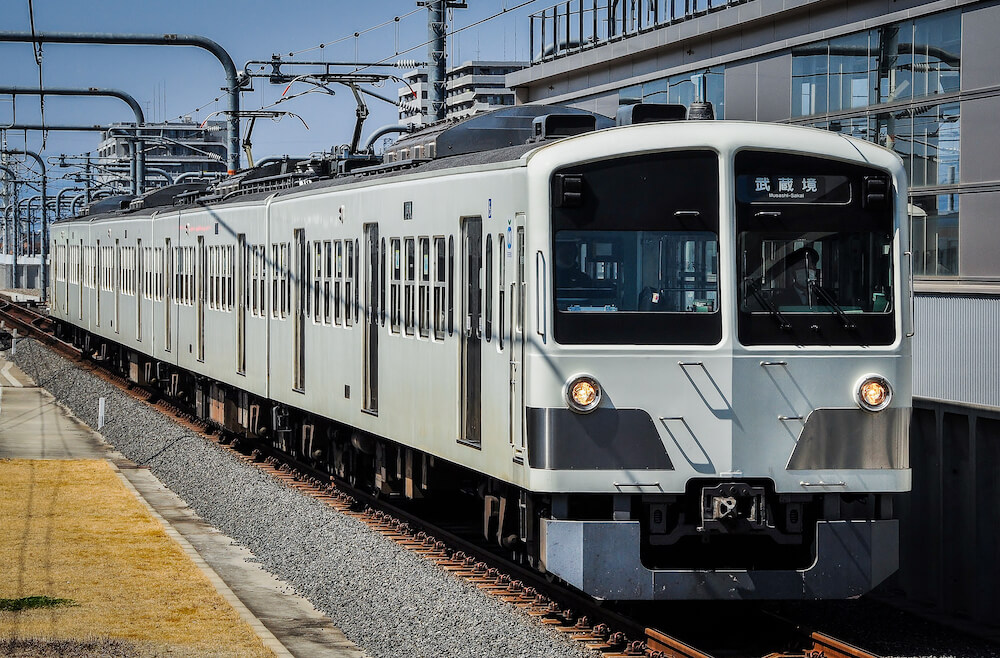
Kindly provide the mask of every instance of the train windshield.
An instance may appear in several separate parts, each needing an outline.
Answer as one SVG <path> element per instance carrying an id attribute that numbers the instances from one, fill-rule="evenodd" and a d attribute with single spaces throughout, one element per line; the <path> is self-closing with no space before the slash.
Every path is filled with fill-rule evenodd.
<path id="1" fill-rule="evenodd" d="M 714 344 L 721 340 L 719 268 L 719 155 L 708 151 L 682 151 L 618 158 L 567 167 L 556 172 L 552 180 L 552 221 L 551 264 L 555 338 L 559 343 Z"/>
<path id="2" fill-rule="evenodd" d="M 777 344 L 812 345 L 886 345 L 894 341 L 896 301 L 893 294 L 894 195 L 889 174 L 866 166 L 812 156 L 744 150 L 735 158 L 736 235 L 737 241 L 736 265 L 739 338 L 744 345 Z"/>
<path id="3" fill-rule="evenodd" d="M 621 313 L 632 312 L 675 313 L 716 312 L 718 305 L 718 235 L 708 231 L 561 231 L 556 234 L 554 258 L 556 303 L 557 311 L 588 313 Z"/>
<path id="4" fill-rule="evenodd" d="M 864 232 L 784 232 L 746 231 L 739 234 L 738 244 L 741 257 L 738 275 L 740 282 L 740 306 L 742 311 L 757 312 L 854 314 L 863 313 L 890 313 L 892 308 L 890 252 L 891 236 L 886 233 Z"/>

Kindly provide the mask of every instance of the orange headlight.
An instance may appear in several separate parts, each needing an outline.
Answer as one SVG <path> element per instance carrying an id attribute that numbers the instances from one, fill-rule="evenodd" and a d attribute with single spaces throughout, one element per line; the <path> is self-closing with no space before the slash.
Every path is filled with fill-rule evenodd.
<path id="1" fill-rule="evenodd" d="M 585 375 L 572 378 L 567 384 L 566 395 L 567 402 L 571 409 L 580 413 L 588 413 L 596 409 L 600 402 L 601 396 L 601 388 L 595 378 Z"/>
<path id="2" fill-rule="evenodd" d="M 892 396 L 891 388 L 887 380 L 882 377 L 874 375 L 864 377 L 857 388 L 857 399 L 861 407 L 869 411 L 880 411 L 888 406 Z"/>

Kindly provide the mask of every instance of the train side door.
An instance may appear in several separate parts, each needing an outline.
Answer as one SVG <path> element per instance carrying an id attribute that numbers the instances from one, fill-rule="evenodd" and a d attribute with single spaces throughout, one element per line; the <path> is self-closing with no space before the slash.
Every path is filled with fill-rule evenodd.
<path id="1" fill-rule="evenodd" d="M 164 260 L 163 264 L 164 272 L 164 295 L 163 299 L 164 303 L 163 307 L 164 327 L 164 351 L 170 351 L 172 346 L 171 323 L 173 290 L 174 280 L 173 281 L 174 256 L 171 246 L 171 240 L 165 237 L 164 246 Z"/>
<path id="2" fill-rule="evenodd" d="M 112 274 L 114 302 L 114 318 L 113 323 L 115 332 L 120 334 L 120 292 L 122 284 L 122 262 L 120 241 L 116 239 L 113 257 L 113 262 L 114 266 Z"/>
<path id="3" fill-rule="evenodd" d="M 78 297 L 78 319 L 82 320 L 84 316 L 84 311 L 83 307 L 84 301 L 84 295 L 83 291 L 85 282 L 84 276 L 85 276 L 84 268 L 86 249 L 84 242 L 81 238 L 79 246 L 79 254 L 76 260 L 77 276 L 76 274 Z"/>
<path id="4" fill-rule="evenodd" d="M 238 248 L 236 282 L 235 294 L 236 298 L 237 332 L 237 346 L 236 369 L 237 373 L 243 375 L 246 370 L 246 306 L 248 287 L 248 264 L 246 238 L 246 234 L 238 234 Z"/>
<path id="5" fill-rule="evenodd" d="M 144 285 L 144 268 L 142 242 L 139 238 L 136 243 L 134 266 L 133 290 L 135 298 L 136 316 L 136 340 L 142 341 L 142 316 Z"/>
<path id="6" fill-rule="evenodd" d="M 295 293 L 293 297 L 294 302 L 293 317 L 293 390 L 304 391 L 305 385 L 305 361 L 304 336 L 306 321 L 306 301 L 309 293 L 306 286 L 306 279 L 308 270 L 306 260 L 306 243 L 303 229 L 294 229 L 293 233 L 295 266 L 293 283 Z"/>
<path id="7" fill-rule="evenodd" d="M 379 228 L 377 224 L 371 223 L 364 226 L 365 238 L 366 270 L 364 300 L 365 317 L 364 322 L 364 361 L 363 366 L 364 388 L 364 410 L 374 414 L 378 414 L 378 342 L 379 316 L 377 299 L 380 286 L 380 278 Z"/>
<path id="8" fill-rule="evenodd" d="M 482 302 L 482 221 L 480 216 L 462 219 L 463 248 L 462 289 L 464 293 L 462 299 L 463 316 L 462 365 L 462 426 L 461 441 L 478 446 L 481 442 L 481 398 L 482 390 L 481 367 L 482 361 L 481 338 Z"/>
<path id="9" fill-rule="evenodd" d="M 206 275 L 206 252 L 203 236 L 198 236 L 197 241 L 196 274 L 196 303 L 197 325 L 197 358 L 200 362 L 205 360 L 205 317 Z"/>
<path id="10" fill-rule="evenodd" d="M 69 254 L 71 250 L 68 239 L 64 247 L 62 268 L 63 276 L 63 298 L 62 302 L 63 306 L 63 313 L 68 316 L 69 312 L 69 307 L 68 303 L 69 297 L 69 287 L 71 278 L 69 274 Z"/>
<path id="11" fill-rule="evenodd" d="M 511 276 L 509 297 L 511 310 L 509 331 L 510 341 L 509 351 L 510 411 L 510 441 L 515 459 L 523 460 L 524 448 L 524 430 L 523 360 L 524 350 L 524 319 L 526 283 L 525 278 L 524 213 L 518 213 L 515 217 L 514 225 L 509 228 L 505 238 L 505 258 L 509 258 Z"/>
<path id="12" fill-rule="evenodd" d="M 100 304 L 104 273 L 102 268 L 104 264 L 102 256 L 102 249 L 100 240 L 97 240 L 95 250 L 94 292 L 95 308 L 95 326 L 99 327 L 101 322 L 101 304 Z"/>
<path id="13" fill-rule="evenodd" d="M 54 274 L 50 279 L 48 292 L 51 296 L 52 309 L 57 312 L 61 311 L 61 307 L 59 291 L 59 273 L 62 261 L 60 245 L 56 242 L 52 242 L 49 247 L 54 247 L 51 258 L 51 263 L 53 264 Z"/>

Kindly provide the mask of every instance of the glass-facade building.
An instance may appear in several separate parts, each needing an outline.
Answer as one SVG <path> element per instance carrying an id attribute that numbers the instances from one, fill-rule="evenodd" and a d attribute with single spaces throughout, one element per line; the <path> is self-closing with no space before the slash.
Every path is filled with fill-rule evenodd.
<path id="1" fill-rule="evenodd" d="M 914 271 L 918 277 L 958 277 L 961 110 L 956 98 L 961 89 L 961 11 L 953 10 L 808 43 L 790 48 L 790 85 L 788 122 L 839 132 L 893 149 L 904 161 L 911 187 Z M 618 92 L 618 105 L 641 103 L 692 103 L 699 78 L 705 78 L 706 100 L 713 103 L 717 119 L 726 119 L 725 65 L 715 65 L 623 87 Z"/>
<path id="2" fill-rule="evenodd" d="M 981 80 L 963 79 L 963 52 L 978 53 L 977 79 L 1000 51 L 988 26 L 1000 27 L 1000 10 L 983 3 L 910 3 L 891 14 L 879 3 L 835 7 L 821 1 L 772 4 L 766 0 L 710 3 L 669 3 L 641 0 L 630 3 L 611 3 L 615 13 L 575 1 L 555 12 L 540 11 L 532 19 L 535 59 L 531 66 L 508 77 L 521 102 L 567 103 L 613 116 L 618 106 L 642 102 L 690 104 L 701 80 L 719 119 L 779 121 L 820 128 L 879 143 L 899 153 L 909 174 L 914 270 L 922 286 L 951 290 L 959 284 L 990 285 L 1000 282 L 1000 260 L 986 255 L 981 238 L 995 238 L 986 218 L 967 216 L 995 200 L 984 197 L 984 182 L 1000 181 L 1000 164 L 978 152 L 973 173 L 963 176 L 962 140 L 984 150 L 975 134 L 987 126 L 963 127 L 963 109 L 973 91 L 981 113 L 984 98 L 998 111 L 1000 73 L 992 76 L 983 94 Z M 553 35 L 569 35 L 556 45 Z"/>

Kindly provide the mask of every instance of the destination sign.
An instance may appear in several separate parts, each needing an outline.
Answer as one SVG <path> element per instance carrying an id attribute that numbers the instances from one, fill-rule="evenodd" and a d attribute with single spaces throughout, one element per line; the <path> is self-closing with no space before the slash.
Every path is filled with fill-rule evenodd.
<path id="1" fill-rule="evenodd" d="M 737 200 L 744 203 L 787 203 L 810 204 L 848 204 L 851 200 L 851 185 L 848 176 L 830 175 L 787 174 L 777 175 L 753 174 L 737 175 Z"/>

